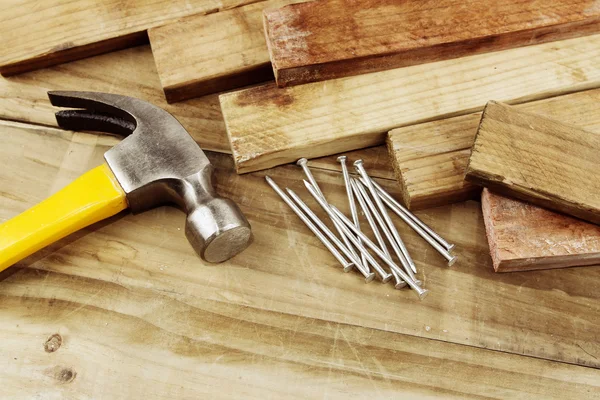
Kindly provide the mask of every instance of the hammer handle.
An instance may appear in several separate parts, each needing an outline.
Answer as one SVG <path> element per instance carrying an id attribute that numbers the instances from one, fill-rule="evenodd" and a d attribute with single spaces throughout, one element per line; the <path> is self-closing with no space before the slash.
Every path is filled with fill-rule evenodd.
<path id="1" fill-rule="evenodd" d="M 94 223 L 114 215 L 128 207 L 125 194 L 108 165 L 103 164 L 86 173 L 47 199 L 17 216 L 0 225 L 0 271 L 1 271 L 50 244 L 65 237 L 70 234 Z"/>

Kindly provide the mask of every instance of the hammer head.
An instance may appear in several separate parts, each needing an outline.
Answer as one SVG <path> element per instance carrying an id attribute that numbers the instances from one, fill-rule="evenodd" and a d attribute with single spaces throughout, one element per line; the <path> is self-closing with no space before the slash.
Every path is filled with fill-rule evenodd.
<path id="1" fill-rule="evenodd" d="M 232 257 L 247 247 L 252 239 L 251 228 L 238 206 L 230 200 L 217 196 L 212 183 L 213 169 L 207 157 L 185 129 L 169 112 L 144 101 L 129 97 L 105 93 L 56 91 L 47 93 L 53 106 L 76 108 L 55 113 L 59 127 L 72 130 L 103 131 L 127 136 L 123 141 L 105 153 L 105 159 L 127 196 L 128 205 L 135 214 L 164 204 L 174 204 L 187 213 L 186 236 L 198 254 L 208 262 L 222 262 Z"/>

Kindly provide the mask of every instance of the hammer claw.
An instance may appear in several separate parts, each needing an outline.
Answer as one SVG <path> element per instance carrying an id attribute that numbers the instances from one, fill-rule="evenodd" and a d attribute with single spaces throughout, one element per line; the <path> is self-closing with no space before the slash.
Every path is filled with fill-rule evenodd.
<path id="1" fill-rule="evenodd" d="M 134 131 L 136 127 L 135 123 L 126 120 L 115 116 L 99 112 L 92 112 L 85 110 L 65 110 L 56 112 L 56 119 L 59 126 L 64 129 L 76 131 L 82 130 L 87 131 L 107 132 L 127 136 Z"/>

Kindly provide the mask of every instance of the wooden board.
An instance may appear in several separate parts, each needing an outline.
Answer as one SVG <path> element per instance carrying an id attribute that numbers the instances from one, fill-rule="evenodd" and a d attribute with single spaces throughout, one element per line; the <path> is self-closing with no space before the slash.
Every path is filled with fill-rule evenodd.
<path id="1" fill-rule="evenodd" d="M 484 110 L 466 170 L 465 179 L 473 183 L 491 188 L 502 194 L 507 194 L 538 205 L 600 224 L 600 184 L 595 176 L 600 166 L 600 135 L 586 130 L 541 116 L 521 111 L 513 107 L 495 102 L 490 102 Z"/>
<path id="2" fill-rule="evenodd" d="M 510 272 L 600 264 L 600 227 L 583 221 L 517 200 L 496 194 L 484 188 L 481 199 L 483 215 L 494 268 L 496 272 Z"/>
<path id="3" fill-rule="evenodd" d="M 293 5 L 265 12 L 264 21 L 266 37 L 277 83 L 280 87 L 367 73 L 523 46 L 576 37 L 600 32 L 600 9 L 595 0 L 556 0 L 537 2 L 518 0 L 465 2 L 458 0 L 425 1 L 415 0 L 326 0 Z"/>
<path id="4" fill-rule="evenodd" d="M 146 29 L 167 23 L 188 15 L 211 13 L 245 4 L 253 0 L 207 0 L 191 2 L 184 0 L 163 0 L 151 1 L 137 0 L 124 2 L 119 0 L 81 0 L 77 1 L 45 0 L 42 5 L 37 0 L 8 0 L 3 2 L 3 16 L 0 31 L 4 44 L 0 50 L 0 73 L 7 76 L 120 49 L 147 42 Z"/>
<path id="5" fill-rule="evenodd" d="M 419 276 L 432 293 L 421 303 L 410 290 L 394 290 L 391 285 L 365 284 L 356 273 L 343 274 L 334 259 L 264 182 L 264 173 L 236 176 L 230 156 L 208 153 L 216 169 L 217 191 L 237 202 L 252 224 L 256 242 L 243 253 L 222 265 L 204 265 L 184 237 L 184 214 L 167 206 L 136 215 L 123 214 L 78 233 L 29 258 L 2 274 L 0 281 L 0 329 L 2 358 L 11 361 L 1 378 L 5 394 L 31 387 L 31 391 L 78 391 L 118 398 L 114 388 L 155 396 L 184 398 L 193 390 L 218 394 L 227 388 L 289 393 L 298 386 L 311 397 L 312 390 L 364 394 L 384 390 L 427 390 L 442 387 L 444 395 L 509 397 L 513 389 L 542 397 L 561 396 L 571 389 L 576 397 L 597 397 L 598 371 L 500 354 L 504 352 L 596 367 L 600 367 L 600 323 L 598 319 L 600 268 L 578 268 L 509 274 L 493 273 L 479 203 L 470 202 L 418 212 L 419 217 L 456 245 L 460 261 L 451 269 L 424 241 L 395 219 L 399 230 L 420 271 Z M 119 141 L 112 137 L 2 124 L 0 219 L 2 222 L 36 203 L 102 161 L 102 153 Z M 347 213 L 346 193 L 340 173 L 315 169 L 315 175 L 328 199 Z M 293 188 L 301 197 L 308 199 L 298 166 L 284 166 L 268 172 L 279 184 Z M 63 336 L 63 347 L 48 355 L 43 344 L 55 332 Z M 71 368 L 76 375 L 72 383 L 59 385 L 55 376 L 68 377 L 62 370 Z M 242 386 L 221 385 L 217 379 L 231 379 Z M 395 186 L 382 179 L 380 183 L 396 195 Z M 112 378 L 130 385 L 105 385 Z M 429 357 L 413 364 L 413 354 Z M 434 339 L 417 346 L 416 338 Z M 464 346 L 445 347 L 448 342 Z"/>
<path id="6" fill-rule="evenodd" d="M 208 15 L 195 15 L 173 23 L 150 29 L 148 34 L 163 89 L 168 102 L 174 102 L 267 81 L 273 79 L 273 75 L 262 24 L 262 13 L 264 9 L 280 7 L 295 0 L 270 0 Z"/>
<path id="7" fill-rule="evenodd" d="M 141 46 L 133 48 L 89 58 L 66 64 L 7 78 L 0 77 L 0 118 L 46 125 L 56 126 L 54 113 L 57 109 L 51 106 L 48 100 L 47 90 L 84 90 L 114 93 L 136 97 L 150 102 L 172 113 L 183 125 L 203 148 L 221 152 L 231 152 L 217 96 L 212 95 L 172 105 L 166 104 L 149 46 Z"/>
<path id="8" fill-rule="evenodd" d="M 478 113 L 391 130 L 388 135 L 387 143 L 391 161 L 401 187 L 403 203 L 412 210 L 420 209 L 459 202 L 471 198 L 479 198 L 480 188 L 464 180 L 468 160 L 482 113 Z M 600 114 L 597 110 L 600 99 L 600 90 L 590 90 L 522 104 L 516 106 L 521 110 L 557 119 L 570 124 L 574 124 L 591 131 L 600 132 Z"/>
<path id="9" fill-rule="evenodd" d="M 600 86 L 600 66 L 594 61 L 600 57 L 600 35 L 582 38 L 480 55 L 453 60 L 280 89 L 273 84 L 265 85 L 222 95 L 220 99 L 237 171 L 241 173 L 263 169 L 293 161 L 301 157 L 319 157 L 384 143 L 387 132 L 394 128 L 473 112 L 481 109 L 489 99 L 518 103 Z"/>

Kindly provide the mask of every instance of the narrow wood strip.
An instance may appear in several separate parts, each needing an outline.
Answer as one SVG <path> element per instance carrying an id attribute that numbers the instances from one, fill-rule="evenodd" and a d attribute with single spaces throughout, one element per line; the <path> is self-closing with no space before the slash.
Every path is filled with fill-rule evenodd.
<path id="1" fill-rule="evenodd" d="M 484 110 L 466 170 L 465 179 L 473 183 L 494 189 L 500 192 L 548 208 L 600 224 L 600 184 L 596 178 L 596 174 L 600 167 L 600 135 L 592 132 L 545 117 L 525 112 L 501 103 L 489 102 Z"/>
<path id="2" fill-rule="evenodd" d="M 238 173 L 263 169 L 293 161 L 301 157 L 319 157 L 384 143 L 387 132 L 394 128 L 473 112 L 481 109 L 489 99 L 518 103 L 600 86 L 600 68 L 595 60 L 600 57 L 600 35 L 504 51 L 358 76 L 279 89 L 273 83 L 222 95 L 220 100 Z"/>
<path id="3" fill-rule="evenodd" d="M 262 24 L 262 11 L 268 8 L 276 8 L 300 0 L 270 0 L 208 15 L 194 15 L 179 21 L 147 30 L 163 90 L 168 102 L 174 102 L 272 80 L 273 75 Z"/>
<path id="4" fill-rule="evenodd" d="M 152 1 L 138 0 L 133 1 L 107 0 L 100 1 L 88 0 L 78 1 L 46 0 L 41 3 L 35 0 L 8 0 L 3 3 L 3 20 L 0 26 L 0 35 L 3 39 L 3 45 L 0 49 L 0 73 L 6 76 L 24 72 L 124 48 L 148 41 L 145 31 L 149 28 L 170 22 L 188 15 L 210 13 L 246 4 L 254 0 L 207 0 L 192 2 L 184 0 L 156 0 Z"/>
<path id="5" fill-rule="evenodd" d="M 484 220 L 494 268 L 496 272 L 510 272 L 600 264 L 600 227 L 562 214 L 557 213 L 517 200 L 499 195 L 484 188 L 481 199 Z"/>
<path id="6" fill-rule="evenodd" d="M 463 116 L 395 129 L 389 132 L 387 144 L 398 182 L 400 182 L 404 204 L 414 210 L 460 202 L 468 198 L 479 198 L 480 188 L 464 180 L 466 166 L 481 117 L 481 113 Z M 595 89 L 522 104 L 515 106 L 522 110 L 556 119 L 596 132 L 600 132 L 600 115 L 597 111 L 600 100 L 600 90 Z"/>
<path id="7" fill-rule="evenodd" d="M 328 0 L 292 5 L 265 12 L 264 21 L 266 36 L 277 84 L 281 87 L 361 74 L 489 52 L 594 34 L 600 31 L 600 8 L 594 0 L 555 0 L 540 2 L 517 0 L 481 0 L 477 1 L 443 0 L 432 2 L 417 0 Z"/>

